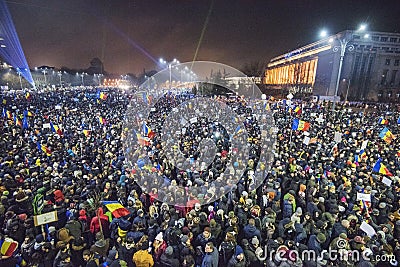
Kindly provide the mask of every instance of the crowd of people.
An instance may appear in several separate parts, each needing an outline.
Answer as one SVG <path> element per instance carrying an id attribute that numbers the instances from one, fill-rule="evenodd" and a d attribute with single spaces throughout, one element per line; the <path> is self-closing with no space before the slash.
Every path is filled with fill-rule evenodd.
<path id="1" fill-rule="evenodd" d="M 197 158 L 202 138 L 210 138 L 216 129 L 222 134 L 216 141 L 216 157 L 208 167 L 196 162 L 190 170 L 178 168 L 183 162 L 173 162 L 176 154 L 163 152 L 162 127 L 165 119 L 175 106 L 197 96 L 166 94 L 155 105 L 156 109 L 147 120 L 146 136 L 134 134 L 141 145 L 130 149 L 123 138 L 132 133 L 127 124 L 126 110 L 132 105 L 143 105 L 151 99 L 116 89 L 78 88 L 66 88 L 26 94 L 3 93 L 0 125 L 0 225 L 0 266 L 36 266 L 41 267 L 94 266 L 192 266 L 196 267 L 239 266 L 397 266 L 400 258 L 400 143 L 396 137 L 400 132 L 400 106 L 337 103 L 334 111 L 330 102 L 267 100 L 263 106 L 273 119 L 273 162 L 259 155 L 269 147 L 262 146 L 262 129 L 243 99 L 219 97 L 221 101 L 235 107 L 236 113 L 247 118 L 244 129 L 248 132 L 247 160 L 234 160 L 233 168 L 227 168 L 228 162 L 241 153 L 241 148 L 230 149 L 231 142 L 223 129 L 203 116 L 178 137 L 176 146 L 190 162 Z M 254 172 L 265 171 L 260 185 L 254 188 Z M 138 182 L 144 173 L 163 178 Z M 233 177 L 239 169 L 244 171 L 237 181 Z M 293 122 L 299 119 L 303 129 Z M 139 128 L 143 122 L 135 122 Z"/>

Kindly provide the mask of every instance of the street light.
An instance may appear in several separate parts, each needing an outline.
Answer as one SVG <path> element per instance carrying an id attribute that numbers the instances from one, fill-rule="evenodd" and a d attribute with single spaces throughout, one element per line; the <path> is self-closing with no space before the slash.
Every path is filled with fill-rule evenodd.
<path id="1" fill-rule="evenodd" d="M 16 68 L 19 78 L 20 84 L 21 91 L 22 89 L 22 85 L 21 72 L 19 68 Z"/>
<path id="2" fill-rule="evenodd" d="M 335 36 L 335 37 L 339 42 L 340 45 L 336 45 L 333 47 L 333 51 L 337 53 L 340 49 L 340 58 L 337 77 L 336 80 L 335 92 L 334 96 L 336 101 L 338 95 L 339 84 L 342 70 L 344 55 L 345 55 L 346 49 L 350 52 L 354 50 L 354 45 L 350 43 L 352 41 L 353 37 L 353 31 L 351 31 L 349 36 L 347 35 L 347 31 L 344 35 L 340 36 L 342 35 Z M 364 25 L 361 25 L 358 31 L 363 31 L 366 29 L 366 25 L 362 24 Z M 335 100 L 331 109 L 335 110 L 335 108 L 336 102 Z"/>
<path id="3" fill-rule="evenodd" d="M 88 74 L 84 72 L 80 75 L 82 79 L 82 86 L 84 86 L 84 76 Z"/>
<path id="4" fill-rule="evenodd" d="M 62 72 L 60 71 L 58 71 L 57 74 L 59 76 L 60 82 L 60 88 L 62 85 Z"/>
<path id="5" fill-rule="evenodd" d="M 175 58 L 170 62 L 165 61 L 163 58 L 160 58 L 159 61 L 160 63 L 165 65 L 166 64 L 167 64 L 169 71 L 169 90 L 171 90 L 172 82 L 172 66 L 175 65 L 180 64 L 180 62 Z"/>
<path id="6" fill-rule="evenodd" d="M 46 77 L 47 71 L 48 70 L 43 70 L 42 72 L 44 76 L 44 83 L 46 86 L 47 82 Z"/>

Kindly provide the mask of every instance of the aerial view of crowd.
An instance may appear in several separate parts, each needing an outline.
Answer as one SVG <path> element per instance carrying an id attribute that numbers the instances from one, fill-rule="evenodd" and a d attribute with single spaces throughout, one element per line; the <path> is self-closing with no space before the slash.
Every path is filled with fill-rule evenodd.
<path id="1" fill-rule="evenodd" d="M 178 105 L 197 96 L 189 93 L 182 94 L 168 93 L 161 97 L 144 123 L 140 116 L 131 123 L 141 129 L 135 131 L 127 126 L 127 111 L 133 105 L 140 106 L 156 100 L 138 93 L 111 88 L 78 87 L 44 91 L 17 93 L 3 92 L 1 96 L 2 115 L 0 119 L 0 266 L 68 267 L 127 266 L 213 267 L 224 266 L 397 266 L 400 261 L 400 141 L 400 105 L 378 103 L 337 103 L 309 100 L 280 100 L 271 98 L 263 102 L 264 113 L 271 114 L 273 142 L 266 144 L 261 141 L 265 128 L 259 125 L 251 109 L 241 97 L 231 98 L 220 96 L 218 101 L 225 103 L 246 120 L 242 128 L 234 128 L 237 133 L 247 132 L 246 147 L 232 147 L 232 142 L 222 125 L 202 116 L 185 124 L 189 126 L 178 135 L 172 150 L 165 150 L 168 140 L 162 135 L 165 119 Z M 209 165 L 195 160 L 200 157 L 199 147 L 205 137 L 215 140 L 215 157 Z M 255 183 L 255 173 L 262 172 L 262 181 Z M 124 139 L 133 135 L 136 147 Z M 274 158 L 261 156 L 268 150 Z M 239 170 L 244 175 L 234 179 Z M 178 151 L 182 152 L 183 159 L 178 159 Z M 205 153 L 214 156 L 209 149 Z"/>

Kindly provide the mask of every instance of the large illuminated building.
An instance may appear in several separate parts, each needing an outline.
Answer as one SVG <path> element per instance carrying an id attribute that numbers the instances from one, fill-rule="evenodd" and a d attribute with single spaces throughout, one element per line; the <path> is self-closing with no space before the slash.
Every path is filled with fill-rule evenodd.
<path id="1" fill-rule="evenodd" d="M 335 97 L 339 95 L 342 99 L 355 100 L 380 100 L 396 102 L 400 101 L 400 49 L 400 34 L 396 33 L 356 31 L 346 30 L 312 43 L 271 59 L 267 67 L 263 82 L 268 89 L 281 89 L 296 93 L 310 93 L 314 95 Z"/>

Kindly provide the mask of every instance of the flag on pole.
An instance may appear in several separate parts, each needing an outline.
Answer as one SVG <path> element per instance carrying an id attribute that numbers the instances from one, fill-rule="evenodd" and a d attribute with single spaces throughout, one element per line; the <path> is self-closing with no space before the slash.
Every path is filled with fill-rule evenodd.
<path id="1" fill-rule="evenodd" d="M 378 122 L 378 124 L 385 125 L 387 125 L 389 121 L 383 118 L 380 118 Z"/>
<path id="2" fill-rule="evenodd" d="M 103 201 L 103 203 L 105 206 L 112 214 L 115 218 L 119 218 L 130 214 L 129 210 L 124 207 L 123 205 L 116 201 Z"/>
<path id="3" fill-rule="evenodd" d="M 103 100 L 106 100 L 107 96 L 105 93 L 101 92 L 99 98 Z"/>
<path id="4" fill-rule="evenodd" d="M 6 111 L 7 117 L 8 119 L 12 119 L 13 117 L 12 113 L 10 111 Z"/>
<path id="5" fill-rule="evenodd" d="M 389 176 L 393 176 L 393 174 L 387 169 L 385 165 L 381 163 L 381 158 L 379 158 L 375 164 L 373 168 L 373 171 L 382 174 Z"/>
<path id="6" fill-rule="evenodd" d="M 298 119 L 294 119 L 292 125 L 292 130 L 300 130 L 305 131 L 309 130 L 310 124 L 311 123 L 307 122 Z"/>
<path id="7" fill-rule="evenodd" d="M 365 158 L 367 156 L 365 150 L 363 149 L 359 151 L 361 152 L 359 154 L 361 158 Z"/>
<path id="8" fill-rule="evenodd" d="M 394 138 L 395 140 L 395 136 L 393 134 L 389 129 L 385 127 L 381 132 L 379 135 L 379 137 L 383 139 L 383 140 L 389 144 L 391 143 Z"/>
<path id="9" fill-rule="evenodd" d="M 64 135 L 63 134 L 61 130 L 58 126 L 54 124 L 50 121 L 50 125 L 52 132 L 56 133 L 60 136 Z"/>
<path id="10" fill-rule="evenodd" d="M 301 108 L 298 106 L 296 106 L 294 110 L 295 113 L 300 114 L 301 114 Z"/>
<path id="11" fill-rule="evenodd" d="M 40 142 L 37 142 L 37 147 L 39 151 L 44 152 L 47 156 L 51 156 L 51 152 L 49 148 L 48 148 L 44 145 L 40 144 Z"/>
<path id="12" fill-rule="evenodd" d="M 142 126 L 143 128 L 143 135 L 149 137 L 149 138 L 153 138 L 155 135 L 155 133 L 150 129 L 144 121 Z"/>
<path id="13" fill-rule="evenodd" d="M 106 124 L 106 120 L 101 116 L 99 116 L 99 120 L 100 124 L 101 124 L 105 125 Z"/>

